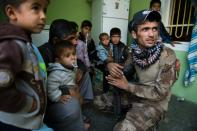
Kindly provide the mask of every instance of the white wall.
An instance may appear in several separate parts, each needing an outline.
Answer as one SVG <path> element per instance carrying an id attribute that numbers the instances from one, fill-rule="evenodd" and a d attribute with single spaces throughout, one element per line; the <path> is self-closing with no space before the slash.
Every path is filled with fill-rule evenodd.
<path id="1" fill-rule="evenodd" d="M 49 29 L 50 25 L 46 25 L 44 29 L 41 33 L 37 34 L 32 34 L 32 40 L 34 44 L 38 47 L 47 42 L 48 42 L 49 36 Z"/>

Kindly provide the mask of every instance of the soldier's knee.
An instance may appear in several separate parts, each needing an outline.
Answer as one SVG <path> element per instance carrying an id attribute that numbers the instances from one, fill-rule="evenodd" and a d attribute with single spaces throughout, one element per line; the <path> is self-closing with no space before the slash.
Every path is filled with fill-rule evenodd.
<path id="1" fill-rule="evenodd" d="M 137 131 L 137 130 L 133 123 L 127 120 L 124 120 L 116 124 L 113 130 L 114 131 Z"/>

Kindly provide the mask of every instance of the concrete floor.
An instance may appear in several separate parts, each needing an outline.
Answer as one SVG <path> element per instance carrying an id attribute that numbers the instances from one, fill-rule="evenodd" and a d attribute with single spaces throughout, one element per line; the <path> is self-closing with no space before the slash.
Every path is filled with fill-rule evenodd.
<path id="1" fill-rule="evenodd" d="M 169 106 L 169 110 L 166 116 L 165 120 L 161 121 L 159 125 L 159 129 L 156 131 L 197 131 L 197 104 L 192 103 L 187 101 L 178 101 L 177 98 L 178 97 L 172 96 Z M 112 131 L 114 126 L 116 122 L 113 113 L 104 113 L 97 110 L 92 106 L 89 105 L 83 109 L 84 114 L 90 117 L 92 122 L 92 126 L 91 131 Z"/>
<path id="2" fill-rule="evenodd" d="M 178 102 L 177 97 L 173 96 L 169 105 L 169 110 L 167 114 L 166 119 L 160 123 L 160 127 L 158 131 L 197 131 L 197 104 L 192 103 L 187 101 L 179 101 Z"/>

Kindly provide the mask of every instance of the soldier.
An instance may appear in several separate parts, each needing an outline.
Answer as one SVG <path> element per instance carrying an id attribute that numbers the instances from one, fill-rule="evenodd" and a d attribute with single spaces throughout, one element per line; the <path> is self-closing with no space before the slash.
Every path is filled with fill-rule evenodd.
<path id="1" fill-rule="evenodd" d="M 170 89 L 176 80 L 178 76 L 176 74 L 178 67 L 176 67 L 177 60 L 174 51 L 169 48 L 165 47 L 159 39 L 159 23 L 161 19 L 160 14 L 156 11 L 143 10 L 143 11 L 138 12 L 134 15 L 133 19 L 129 24 L 129 30 L 134 40 L 131 46 L 131 54 L 132 58 L 131 60 L 134 65 L 136 71 L 136 75 L 138 79 L 137 83 L 128 82 L 124 75 L 121 77 L 114 77 L 115 72 L 112 66 L 111 70 L 114 71 L 112 75 L 107 76 L 106 78 L 108 82 L 116 87 L 124 90 L 129 93 L 132 98 L 130 101 L 132 106 L 127 113 L 124 119 L 116 124 L 113 131 L 145 131 L 154 129 L 158 123 L 164 116 L 168 108 L 168 103 L 170 99 Z"/>

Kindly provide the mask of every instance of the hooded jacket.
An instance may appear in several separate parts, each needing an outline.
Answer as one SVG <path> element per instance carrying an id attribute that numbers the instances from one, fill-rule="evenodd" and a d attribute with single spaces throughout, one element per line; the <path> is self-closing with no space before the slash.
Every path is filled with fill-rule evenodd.
<path id="1" fill-rule="evenodd" d="M 67 90 L 62 88 L 69 88 L 67 89 L 75 88 L 76 86 L 76 78 L 75 71 L 73 70 L 68 69 L 64 67 L 59 63 L 49 63 L 49 66 L 47 70 L 48 70 L 49 74 L 47 81 L 47 89 L 48 97 L 51 102 L 58 102 L 61 96 L 61 95 L 65 94 L 63 92 L 63 90 Z"/>
<path id="2" fill-rule="evenodd" d="M 28 35 L 25 31 L 18 27 L 8 23 L 1 23 L 0 26 L 0 97 L 1 101 L 0 106 L 0 121 L 7 124 L 26 129 L 36 129 L 42 126 L 43 118 L 46 106 L 46 95 L 44 85 L 44 79 L 39 72 L 39 68 L 37 55 L 35 52 L 34 48 L 31 43 L 31 38 L 29 33 Z"/>

